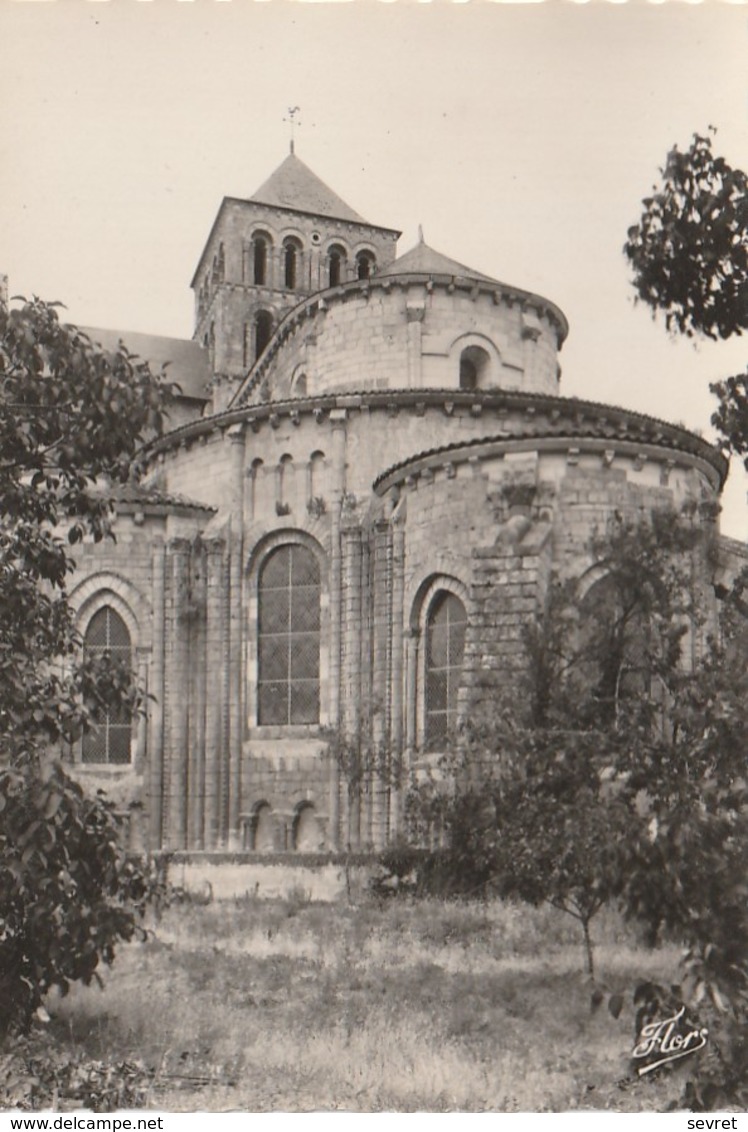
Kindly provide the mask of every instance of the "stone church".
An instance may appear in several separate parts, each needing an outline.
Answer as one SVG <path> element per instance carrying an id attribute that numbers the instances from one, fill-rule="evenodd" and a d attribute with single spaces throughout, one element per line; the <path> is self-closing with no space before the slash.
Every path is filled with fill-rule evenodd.
<path id="1" fill-rule="evenodd" d="M 687 430 L 638 413 L 561 395 L 559 356 L 569 327 L 562 311 L 550 300 L 473 270 L 423 243 L 398 256 L 397 231 L 365 221 L 292 152 L 251 197 L 223 199 L 193 276 L 196 327 L 192 341 L 123 334 L 130 350 L 156 365 L 167 359 L 182 390 L 167 433 L 146 449 L 141 483 L 114 490 L 116 543 L 84 545 L 70 591 L 87 652 L 107 649 L 128 660 L 152 697 L 146 717 L 131 723 L 110 717 L 73 752 L 80 777 L 107 790 L 129 822 L 130 845 L 153 849 L 303 853 L 384 846 L 402 830 L 402 790 L 387 772 L 366 775 L 354 793 L 328 744 L 363 746 L 411 766 L 422 752 L 436 751 L 458 719 L 512 678 L 522 660 L 522 626 L 541 604 L 551 568 L 579 579 L 580 593 L 597 583 L 601 572 L 587 549 L 590 537 L 612 513 L 718 497 L 727 469 L 720 451 Z M 116 345 L 119 332 L 90 331 L 104 347 Z"/>

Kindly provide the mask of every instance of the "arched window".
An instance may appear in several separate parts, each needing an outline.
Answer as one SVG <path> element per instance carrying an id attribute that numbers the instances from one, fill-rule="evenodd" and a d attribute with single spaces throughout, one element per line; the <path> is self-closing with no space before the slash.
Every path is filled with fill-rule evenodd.
<path id="1" fill-rule="evenodd" d="M 248 323 L 244 325 L 243 340 L 243 364 L 244 368 L 248 368 L 251 364 L 250 359 L 252 356 L 252 325 Z"/>
<path id="2" fill-rule="evenodd" d="M 463 350 L 460 356 L 459 379 L 460 389 L 471 391 L 475 390 L 485 383 L 484 379 L 490 365 L 490 359 L 488 353 L 479 346 L 470 346 Z"/>
<path id="3" fill-rule="evenodd" d="M 362 280 L 369 279 L 373 275 L 375 266 L 375 259 L 372 253 L 367 251 L 361 251 L 356 257 L 356 271 L 357 279 Z"/>
<path id="4" fill-rule="evenodd" d="M 307 395 L 307 376 L 305 373 L 301 373 L 294 380 L 292 392 L 294 396 L 302 397 Z"/>
<path id="5" fill-rule="evenodd" d="M 591 693 L 594 714 L 605 722 L 615 718 L 620 701 L 639 697 L 648 691 L 651 679 L 653 642 L 647 617 L 641 604 L 622 592 L 613 577 L 606 575 L 595 582 L 585 594 L 580 606 L 581 622 L 577 653 L 577 675 L 586 693 Z"/>
<path id="6" fill-rule="evenodd" d="M 292 846 L 294 850 L 302 852 L 315 852 L 323 848 L 323 840 L 313 804 L 306 802 L 298 806 L 295 813 L 292 826 Z"/>
<path id="7" fill-rule="evenodd" d="M 253 518 L 257 516 L 259 496 L 259 483 L 264 465 L 261 458 L 257 458 L 252 461 L 249 472 L 250 488 L 250 511 Z"/>
<path id="8" fill-rule="evenodd" d="M 286 453 L 281 456 L 278 466 L 278 497 L 277 501 L 281 506 L 289 507 L 293 497 L 294 489 L 294 469 L 293 458 L 290 454 Z"/>
<path id="9" fill-rule="evenodd" d="M 252 280 L 255 285 L 263 285 L 267 283 L 267 276 L 269 241 L 263 234 L 256 234 L 252 240 Z"/>
<path id="10" fill-rule="evenodd" d="M 260 310 L 255 317 L 255 360 L 257 360 L 266 348 L 272 335 L 273 327 L 273 321 L 272 316 L 269 311 Z"/>
<path id="11" fill-rule="evenodd" d="M 131 760 L 132 721 L 128 713 L 121 711 L 109 711 L 94 728 L 82 737 L 82 762 L 89 764 L 129 764 Z M 84 638 L 84 658 L 90 660 L 108 657 L 118 666 L 128 671 L 132 671 L 132 649 L 130 635 L 122 618 L 111 606 L 104 606 L 91 617 Z"/>
<path id="12" fill-rule="evenodd" d="M 310 502 L 322 500 L 324 489 L 325 457 L 324 452 L 317 450 L 311 454 L 309 468 L 309 486 Z"/>
<path id="13" fill-rule="evenodd" d="M 265 725 L 313 724 L 319 722 L 320 618 L 320 572 L 316 556 L 304 546 L 292 544 L 279 547 L 267 557 L 260 571 L 258 588 L 258 724 Z"/>
<path id="14" fill-rule="evenodd" d="M 447 591 L 437 593 L 429 608 L 426 625 L 425 686 L 425 741 L 427 749 L 437 749 L 447 741 L 457 722 L 458 693 L 463 661 L 467 617 L 464 605 L 457 596 Z"/>
<path id="15" fill-rule="evenodd" d="M 253 812 L 250 827 L 250 850 L 258 852 L 272 852 L 275 847 L 275 832 L 271 806 L 266 802 L 256 804 Z"/>
<path id="16" fill-rule="evenodd" d="M 343 271 L 346 260 L 345 250 L 338 246 L 334 246 L 329 250 L 328 257 L 328 266 L 329 286 L 336 286 L 343 282 Z"/>
<path id="17" fill-rule="evenodd" d="M 285 240 L 283 247 L 284 279 L 285 287 L 290 290 L 295 290 L 298 284 L 299 268 L 300 250 L 295 242 L 291 240 Z"/>

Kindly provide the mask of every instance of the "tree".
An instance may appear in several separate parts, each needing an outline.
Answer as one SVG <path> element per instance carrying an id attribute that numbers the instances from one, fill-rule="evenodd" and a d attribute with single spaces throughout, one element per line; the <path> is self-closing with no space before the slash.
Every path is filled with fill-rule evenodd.
<path id="1" fill-rule="evenodd" d="M 696 134 L 685 153 L 674 147 L 667 156 L 660 187 L 654 185 L 652 195 L 644 198 L 641 222 L 629 229 L 624 251 L 634 270 L 634 284 L 638 297 L 656 311 L 664 312 L 668 330 L 717 339 L 741 334 L 748 326 L 748 176 L 711 152 L 711 137 Z M 748 468 L 748 374 L 732 376 L 709 386 L 720 402 L 712 420 L 729 451 L 742 456 Z"/>
<path id="2" fill-rule="evenodd" d="M 681 515 L 665 509 L 642 519 L 613 515 L 606 529 L 589 541 L 599 580 L 581 597 L 577 579 L 551 578 L 543 615 L 525 628 L 526 669 L 519 683 L 482 718 L 470 718 L 458 744 L 442 759 L 439 780 L 417 783 L 410 807 L 422 824 L 435 821 L 445 829 L 447 844 L 442 871 L 463 892 L 489 889 L 536 904 L 547 902 L 575 918 L 582 928 L 588 974 L 595 976 L 590 927 L 595 915 L 621 888 L 621 845 L 643 824 L 635 796 L 622 788 L 627 770 L 620 765 L 633 736 L 658 736 L 662 730 L 663 704 L 678 669 L 682 643 L 698 619 L 698 594 L 691 563 L 708 545 L 699 508 L 689 507 Z"/>
<path id="3" fill-rule="evenodd" d="M 748 471 L 748 371 L 746 374 L 731 376 L 722 381 L 710 384 L 710 390 L 718 397 L 719 406 L 711 418 L 712 423 L 722 435 L 726 449 L 733 454 L 743 457 L 744 465 Z M 748 293 L 745 302 L 748 307 Z"/>
<path id="4" fill-rule="evenodd" d="M 111 355 L 96 347 L 83 332 L 59 322 L 56 306 L 34 300 L 12 309 L 0 303 L 0 706 L 0 755 L 13 763 L 32 760 L 51 743 L 78 738 L 96 698 L 97 674 L 92 668 L 70 665 L 66 672 L 53 662 L 73 660 L 80 647 L 66 593 L 65 582 L 74 565 L 69 549 L 89 532 L 97 542 L 109 533 L 110 504 L 96 483 L 127 480 L 144 435 L 161 430 L 172 388 L 122 346 Z"/>
<path id="5" fill-rule="evenodd" d="M 724 642 L 706 643 L 702 610 L 715 548 L 712 510 L 690 506 L 680 513 L 664 509 L 641 519 L 616 518 L 589 545 L 605 576 L 581 599 L 575 581 L 552 580 L 543 617 L 526 631 L 526 668 L 523 681 L 488 717 L 468 723 L 459 746 L 442 760 L 440 779 L 415 789 L 421 817 L 440 820 L 446 831 L 446 875 L 464 878 L 463 891 L 486 889 L 556 906 L 578 919 L 583 931 L 588 973 L 594 974 L 590 925 L 597 911 L 609 900 L 618 900 L 628 915 L 645 926 L 652 942 L 662 929 L 687 944 L 691 955 L 684 992 L 697 1005 L 725 1006 L 736 1028 L 742 1018 L 748 985 L 748 937 L 734 930 L 745 922 L 748 815 L 743 718 L 748 682 L 744 655 L 738 664 L 731 645 L 737 619 L 745 620 L 744 579 L 725 595 Z M 739 1047 L 725 1039 L 721 1048 L 722 1063 L 743 1064 Z M 683 650 L 695 634 L 702 642 L 697 663 L 684 662 Z"/>
<path id="6" fill-rule="evenodd" d="M 687 966 L 689 992 L 695 1001 L 710 1000 L 716 1019 L 718 1058 L 690 1083 L 686 1100 L 693 1107 L 707 1108 L 744 1101 L 748 1056 L 744 1035 L 748 1022 L 748 959 L 745 888 L 748 802 L 745 781 L 745 745 L 741 719 L 748 686 L 745 657 L 748 571 L 744 572 L 718 596 L 724 599 L 723 647 L 714 649 L 696 677 L 678 684 L 669 712 L 674 721 L 672 746 L 639 765 L 646 768 L 653 807 L 651 845 L 641 844 L 629 870 L 628 898 L 641 914 L 637 889 L 689 943 Z M 694 135 L 690 149 L 682 155 L 675 147 L 668 156 L 661 188 L 645 199 L 641 223 L 630 229 L 624 250 L 634 268 L 636 293 L 655 310 L 665 310 L 668 329 L 715 338 L 742 334 L 748 324 L 748 177 L 711 152 L 711 138 Z M 727 451 L 742 457 L 748 469 L 748 373 L 728 377 L 709 386 L 720 402 L 712 418 Z M 651 876 L 664 879 L 659 896 L 652 895 Z M 698 776 L 682 775 L 683 766 L 700 768 Z"/>
<path id="7" fill-rule="evenodd" d="M 662 174 L 663 184 L 643 200 L 644 210 L 640 223 L 630 228 L 624 250 L 634 269 L 634 284 L 639 298 L 656 310 L 665 311 L 666 326 L 690 336 L 701 333 L 711 338 L 727 338 L 748 328 L 748 304 L 745 297 L 748 284 L 748 179 L 743 171 L 732 169 L 724 159 L 711 153 L 711 137 L 695 134 L 689 149 L 682 153 L 676 146 L 669 152 Z"/>
<path id="8" fill-rule="evenodd" d="M 127 480 L 144 437 L 162 429 L 173 387 L 122 346 L 107 354 L 78 329 L 60 322 L 56 305 L 34 299 L 0 307 L 0 765 L 0 911 L 4 922 L 0 945 L 5 1025 L 25 1025 L 51 984 L 65 988 L 71 978 L 90 979 L 100 958 L 110 962 L 115 940 L 131 937 L 144 881 L 117 850 L 117 830 L 112 811 L 100 797 L 89 801 L 61 767 L 49 768 L 49 755 L 61 742 L 72 743 L 106 710 L 139 711 L 143 697 L 130 676 L 107 656 L 85 662 L 65 587 L 74 564 L 70 548 L 88 534 L 98 541 L 110 534 L 111 508 L 101 483 Z"/>

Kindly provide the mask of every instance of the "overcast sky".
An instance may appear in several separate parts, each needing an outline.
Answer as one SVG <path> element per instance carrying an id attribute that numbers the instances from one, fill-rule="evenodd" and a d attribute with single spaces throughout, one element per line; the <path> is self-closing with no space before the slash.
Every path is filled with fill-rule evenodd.
<path id="1" fill-rule="evenodd" d="M 416 242 L 418 224 L 433 247 L 503 281 L 541 293 L 563 307 L 572 328 L 561 355 L 563 393 L 622 405 L 680 422 L 711 436 L 709 381 L 745 369 L 748 339 L 700 346 L 671 340 L 646 309 L 634 306 L 622 244 L 673 143 L 685 148 L 693 132 L 718 127 L 715 149 L 734 165 L 748 169 L 748 7 L 737 4 L 572 4 L 557 0 L 538 5 L 380 3 L 364 0 L 346 4 L 196 0 L 58 0 L 50 4 L 0 0 L 0 271 L 9 273 L 11 291 L 64 301 L 73 322 L 188 337 L 193 327 L 190 279 L 223 195 L 250 196 L 288 152 L 287 107 L 301 105 L 296 152 L 313 170 L 370 222 L 402 229 L 401 254 Z M 723 531 L 741 539 L 748 533 L 747 477 L 734 465 L 724 497 Z"/>

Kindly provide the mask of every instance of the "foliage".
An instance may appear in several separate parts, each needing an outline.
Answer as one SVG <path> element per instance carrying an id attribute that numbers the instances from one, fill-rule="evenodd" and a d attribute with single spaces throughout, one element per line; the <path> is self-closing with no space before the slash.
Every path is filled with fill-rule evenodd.
<path id="1" fill-rule="evenodd" d="M 123 347 L 107 354 L 78 329 L 61 324 L 56 307 L 34 299 L 13 307 L 0 303 L 0 767 L 0 999 L 3 1003 L 0 1037 L 11 1028 L 25 1028 L 51 986 L 66 990 L 71 981 L 95 979 L 98 962 L 111 963 L 117 939 L 132 939 L 148 888 L 147 876 L 121 852 L 113 809 L 100 797 L 89 799 L 63 770 L 47 763 L 54 746 L 77 741 L 83 731 L 109 710 L 131 715 L 142 709 L 143 693 L 134 685 L 131 672 L 105 655 L 80 660 L 80 642 L 65 585 L 74 565 L 69 549 L 88 535 L 98 542 L 109 533 L 111 509 L 100 483 L 126 480 L 145 435 L 161 429 L 173 388 Z"/>
<path id="2" fill-rule="evenodd" d="M 122 346 L 113 354 L 100 350 L 83 332 L 59 322 L 56 306 L 36 299 L 13 308 L 0 304 L 0 672 L 0 756 L 14 763 L 34 759 L 52 743 L 76 740 L 106 699 L 110 706 L 117 699 L 126 710 L 136 710 L 141 700 L 136 690 L 111 671 L 106 688 L 95 689 L 106 665 L 75 665 L 80 646 L 64 585 L 74 565 L 68 547 L 81 541 L 86 533 L 99 542 L 109 531 L 110 505 L 96 481 L 126 481 L 145 434 L 162 429 L 172 388 Z"/>
<path id="3" fill-rule="evenodd" d="M 0 1107 L 30 1111 L 59 1108 L 61 1102 L 67 1107 L 73 1106 L 95 1112 L 107 1112 L 145 1107 L 152 1080 L 152 1072 L 139 1060 L 111 1060 L 91 1059 L 79 1051 L 66 1049 L 46 1040 L 42 1042 L 37 1038 L 25 1038 L 16 1042 L 13 1049 L 0 1056 Z"/>
<path id="4" fill-rule="evenodd" d="M 602 906 L 621 888 L 621 846 L 639 830 L 646 833 L 635 792 L 622 791 L 620 761 L 634 739 L 642 749 L 663 734 L 663 708 L 675 679 L 685 633 L 696 624 L 700 593 L 693 583 L 692 559 L 709 552 L 698 508 L 688 507 L 681 515 L 665 509 L 640 519 L 615 514 L 605 530 L 591 540 L 590 549 L 599 581 L 580 599 L 577 581 L 552 578 L 544 615 L 526 631 L 526 671 L 519 684 L 483 718 L 470 718 L 458 747 L 443 757 L 438 775 L 424 776 L 413 792 L 411 810 L 424 828 L 440 824 L 445 831 L 450 862 L 466 893 L 489 889 L 536 903 L 546 901 L 574 916 L 582 926 L 589 974 L 594 971 L 589 925 Z"/>
<path id="5" fill-rule="evenodd" d="M 689 626 L 696 626 L 701 619 L 701 595 L 692 580 L 694 554 L 708 563 L 713 555 L 710 506 L 687 503 L 679 513 L 671 508 L 656 509 L 642 519 L 613 514 L 604 531 L 596 533 L 589 544 L 597 581 L 581 597 L 577 579 L 552 578 L 542 617 L 526 628 L 527 671 L 522 688 L 529 711 L 526 719 L 534 728 L 585 729 L 622 723 L 633 701 L 639 712 L 649 706 L 659 713 L 659 700 L 643 702 L 639 694 L 644 684 L 662 690 L 678 666 L 682 643 Z"/>
<path id="6" fill-rule="evenodd" d="M 691 336 L 697 332 L 712 338 L 726 338 L 748 328 L 748 305 L 745 298 L 748 285 L 748 177 L 711 152 L 711 137 L 695 134 L 688 150 L 681 152 L 676 146 L 668 153 L 661 187 L 653 186 L 653 194 L 643 200 L 644 210 L 640 223 L 630 228 L 624 250 L 634 269 L 634 283 L 638 296 L 655 310 L 664 311 L 668 330 L 674 329 Z"/>
<path id="7" fill-rule="evenodd" d="M 136 914 L 142 912 L 149 893 L 148 880 L 139 865 L 122 850 L 113 806 L 101 796 L 88 797 L 58 764 L 43 769 L 7 768 L 0 771 L 0 908 L 2 912 L 2 936 L 0 940 L 0 999 L 3 1003 L 0 1036 L 10 1029 L 26 1029 L 47 992 L 55 985 L 65 994 L 71 982 L 96 980 L 99 963 L 111 964 L 118 939 L 132 939 L 138 931 Z"/>
<path id="8" fill-rule="evenodd" d="M 348 819 L 353 825 L 359 819 L 361 798 L 364 794 L 385 784 L 396 789 L 400 784 L 404 773 L 401 752 L 393 751 L 384 736 L 383 707 L 375 697 L 370 697 L 360 705 L 356 728 L 326 728 L 321 732 L 326 744 L 322 756 L 337 767 L 345 791 L 348 808 Z M 349 857 L 351 845 L 347 845 Z"/>
<path id="9" fill-rule="evenodd" d="M 692 1002 L 711 1011 L 717 1055 L 705 1060 L 688 1085 L 686 1100 L 690 1107 L 709 1108 L 745 1102 L 748 1064 L 745 1035 L 748 1024 L 748 962 L 746 888 L 748 800 L 745 781 L 744 703 L 748 687 L 745 663 L 747 571 L 717 595 L 723 599 L 722 628 L 724 649 L 713 649 L 693 676 L 674 681 L 667 713 L 673 727 L 658 746 L 632 742 L 629 754 L 629 789 L 637 782 L 649 813 L 649 837 L 633 842 L 623 895 L 630 911 L 647 919 L 654 930 L 661 921 L 687 941 L 684 990 Z M 641 223 L 630 229 L 624 250 L 634 268 L 637 294 L 655 310 L 665 310 L 668 329 L 722 339 L 743 332 L 748 324 L 748 177 L 711 153 L 711 138 L 696 135 L 685 154 L 674 148 L 668 156 L 661 189 L 645 201 Z M 748 469 L 748 373 L 732 376 L 709 386 L 720 402 L 712 418 L 727 450 L 742 457 Z"/>
<path id="10" fill-rule="evenodd" d="M 745 576 L 723 594 L 724 644 L 704 641 L 703 608 L 713 552 L 711 516 L 689 506 L 684 513 L 660 512 L 641 520 L 617 519 L 590 547 L 607 576 L 598 600 L 577 599 L 574 585 L 554 580 L 544 616 L 528 634 L 525 684 L 483 720 L 473 720 L 463 733 L 462 746 L 442 760 L 440 781 L 434 776 L 415 793 L 427 822 L 441 821 L 447 836 L 447 851 L 468 892 L 477 884 L 533 903 L 548 902 L 578 918 L 584 933 L 588 973 L 595 974 L 589 924 L 606 901 L 618 900 L 627 916 L 645 926 L 651 944 L 661 931 L 686 945 L 681 992 L 690 1009 L 708 1020 L 711 1054 L 692 1061 L 686 1103 L 703 1107 L 745 1102 L 748 997 L 748 787 L 745 776 L 744 706 L 748 695 L 748 671 L 739 644 L 745 629 Z M 702 640 L 700 655 L 684 664 L 681 653 L 689 632 Z M 624 1001 L 616 992 L 608 1007 L 616 1018 Z M 596 989 L 593 1007 L 605 997 Z"/>
<path id="11" fill-rule="evenodd" d="M 719 1108 L 748 1101 L 748 1052 L 745 1039 L 748 1009 L 748 784 L 746 780 L 744 710 L 748 688 L 746 668 L 715 645 L 692 674 L 683 674 L 674 686 L 667 733 L 644 744 L 636 739 L 618 759 L 623 794 L 637 804 L 643 824 L 631 831 L 621 862 L 621 898 L 626 913 L 649 925 L 653 933 L 660 927 L 685 944 L 682 987 L 684 1000 L 708 1020 L 712 1056 L 695 1064 L 686 1099 L 690 1107 Z"/>
<path id="12" fill-rule="evenodd" d="M 403 895 L 415 895 L 419 890 L 419 873 L 427 865 L 428 855 L 425 851 L 411 846 L 403 841 L 390 846 L 379 854 L 377 860 L 378 870 L 372 874 L 369 884 L 370 891 L 376 896 L 385 898 Z"/>
<path id="13" fill-rule="evenodd" d="M 660 188 L 653 186 L 653 195 L 643 200 L 644 209 L 640 223 L 630 228 L 623 250 L 634 270 L 634 284 L 639 298 L 650 306 L 654 312 L 664 311 L 668 330 L 723 339 L 742 333 L 748 326 L 748 176 L 712 153 L 711 137 L 695 134 L 688 150 L 681 152 L 676 146 L 668 154 Z M 748 374 L 738 374 L 710 385 L 720 404 L 711 421 L 723 437 L 726 449 L 742 457 L 748 468 Z"/>
<path id="14" fill-rule="evenodd" d="M 711 420 L 724 439 L 726 448 L 732 453 L 743 457 L 744 465 L 748 470 L 748 373 L 728 377 L 723 381 L 711 384 L 709 389 L 718 397 L 719 407 L 712 416 Z M 745 297 L 745 304 L 748 308 L 748 292 Z"/>

